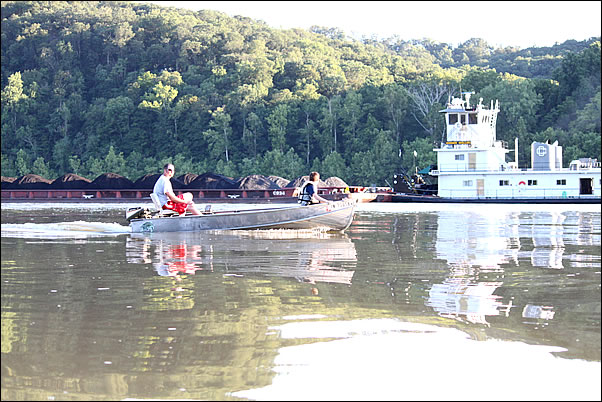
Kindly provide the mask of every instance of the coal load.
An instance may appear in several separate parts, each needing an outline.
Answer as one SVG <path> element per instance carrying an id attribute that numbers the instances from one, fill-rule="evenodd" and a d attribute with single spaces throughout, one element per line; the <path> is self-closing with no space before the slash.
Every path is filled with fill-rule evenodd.
<path id="1" fill-rule="evenodd" d="M 10 188 L 12 184 L 17 178 L 15 177 L 9 177 L 1 176 L 1 183 L 0 185 L 2 189 L 10 189 Z"/>
<path id="2" fill-rule="evenodd" d="M 115 173 L 104 173 L 99 176 L 91 183 L 90 183 L 88 188 L 98 190 L 113 190 L 134 189 L 134 183 L 130 180 L 125 177 Z"/>
<path id="3" fill-rule="evenodd" d="M 27 174 L 16 179 L 11 183 L 6 183 L 6 189 L 28 190 L 33 190 L 40 189 L 45 190 L 49 189 L 50 185 L 52 181 L 35 174 Z M 2 188 L 5 188 L 4 183 Z"/>
<path id="4" fill-rule="evenodd" d="M 236 181 L 233 178 L 218 174 L 210 172 L 200 175 L 188 184 L 187 189 L 236 189 L 237 187 Z"/>
<path id="5" fill-rule="evenodd" d="M 348 184 L 344 181 L 338 177 L 334 176 L 330 177 L 325 180 L 325 186 L 328 187 L 348 187 Z"/>
<path id="6" fill-rule="evenodd" d="M 274 182 L 267 177 L 262 175 L 250 175 L 240 179 L 236 183 L 238 189 L 245 190 L 268 190 L 277 189 L 281 188 Z"/>
<path id="7" fill-rule="evenodd" d="M 134 187 L 135 189 L 144 190 L 153 190 L 155 184 L 158 179 L 158 178 L 162 175 L 158 173 L 156 174 L 147 174 L 137 179 L 134 183 Z"/>
<path id="8" fill-rule="evenodd" d="M 286 186 L 286 188 L 290 188 L 301 187 L 305 182 L 309 181 L 309 177 L 310 176 L 306 175 L 295 179 L 289 182 Z M 326 183 L 320 179 L 318 186 L 321 187 L 328 187 Z"/>
<path id="9" fill-rule="evenodd" d="M 188 187 L 190 183 L 194 181 L 194 180 L 200 175 L 191 173 L 187 173 L 177 177 L 177 180 L 183 183 L 184 186 Z"/>
<path id="10" fill-rule="evenodd" d="M 68 173 L 56 179 L 50 184 L 50 188 L 54 189 L 58 189 L 81 190 L 87 188 L 91 182 L 91 180 L 73 173 Z"/>
<path id="11" fill-rule="evenodd" d="M 157 181 L 162 174 L 148 174 L 141 177 L 137 179 L 134 183 L 134 188 L 139 190 L 143 190 L 152 191 Z M 182 190 L 187 189 L 185 185 L 181 180 L 171 177 L 170 181 L 174 190 Z"/>
<path id="12" fill-rule="evenodd" d="M 290 180 L 281 177 L 279 176 L 271 175 L 266 177 L 271 180 L 279 186 L 279 188 L 285 188 L 290 181 Z"/>

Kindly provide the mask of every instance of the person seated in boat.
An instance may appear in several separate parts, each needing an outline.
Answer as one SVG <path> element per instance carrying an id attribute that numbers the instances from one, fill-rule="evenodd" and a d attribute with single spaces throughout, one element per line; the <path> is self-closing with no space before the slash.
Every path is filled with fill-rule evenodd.
<path id="1" fill-rule="evenodd" d="M 322 203 L 329 203 L 331 202 L 322 197 L 318 195 L 318 185 L 320 178 L 319 172 L 311 172 L 309 176 L 309 181 L 304 183 L 299 194 L 298 198 L 298 202 L 302 205 L 306 205 Z"/>
<path id="2" fill-rule="evenodd" d="M 184 212 L 189 212 L 194 215 L 202 215 L 195 207 L 192 193 L 189 192 L 176 196 L 173 190 L 170 180 L 173 176 L 175 172 L 175 168 L 173 164 L 169 163 L 164 166 L 163 173 L 155 183 L 153 191 L 157 196 L 163 209 L 173 210 L 180 215 L 186 214 Z"/>

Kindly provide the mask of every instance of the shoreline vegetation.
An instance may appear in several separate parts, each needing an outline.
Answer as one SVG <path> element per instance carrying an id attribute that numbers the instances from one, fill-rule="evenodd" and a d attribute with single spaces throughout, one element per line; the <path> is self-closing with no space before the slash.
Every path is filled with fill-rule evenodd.
<path id="1" fill-rule="evenodd" d="M 208 10 L 195 11 L 133 2 L 94 1 L 78 2 L 2 1 L 1 82 L 1 168 L 3 177 L 14 177 L 13 183 L 32 173 L 52 182 L 68 173 L 95 179 L 109 171 L 130 179 L 142 177 L 169 162 L 183 172 L 210 172 L 232 178 L 260 175 L 294 178 L 316 170 L 324 177 L 337 177 L 356 186 L 382 186 L 401 170 L 412 172 L 436 163 L 435 149 L 440 145 L 445 125 L 440 113 L 450 96 L 472 90 L 475 101 L 482 97 L 484 105 L 499 99 L 501 111 L 497 121 L 498 139 L 506 143 L 561 142 L 565 161 L 588 157 L 601 160 L 600 131 L 600 37 L 582 41 L 568 40 L 550 47 L 493 47 L 481 38 L 469 38 L 457 46 L 432 40 L 394 37 L 377 40 L 373 38 L 353 39 L 337 28 L 315 26 L 308 29 L 273 29 L 261 21 Z M 530 148 L 521 146 L 516 157 L 521 167 L 529 165 Z"/>

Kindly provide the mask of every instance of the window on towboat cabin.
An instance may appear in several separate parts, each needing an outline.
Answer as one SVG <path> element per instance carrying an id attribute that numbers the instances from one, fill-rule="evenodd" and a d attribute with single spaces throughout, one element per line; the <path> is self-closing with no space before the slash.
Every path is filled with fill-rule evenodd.
<path id="1" fill-rule="evenodd" d="M 466 187 L 472 187 L 473 185 L 473 181 L 471 180 L 464 180 L 463 182 L 463 186 Z"/>
<path id="2" fill-rule="evenodd" d="M 508 186 L 510 185 L 509 180 L 499 180 L 499 185 L 502 186 Z"/>
<path id="3" fill-rule="evenodd" d="M 537 180 L 528 180 L 528 184 L 529 186 L 536 185 L 537 185 Z"/>
<path id="4" fill-rule="evenodd" d="M 464 154 L 456 154 L 455 156 L 455 160 L 464 160 Z"/>
<path id="5" fill-rule="evenodd" d="M 470 114 L 469 115 L 469 124 L 477 124 L 478 122 L 477 115 L 476 113 L 472 113 Z"/>
<path id="6" fill-rule="evenodd" d="M 557 185 L 566 185 L 566 179 L 560 179 L 558 180 L 557 181 Z"/>
<path id="7" fill-rule="evenodd" d="M 452 125 L 458 122 L 458 115 L 456 114 L 450 114 L 448 115 L 449 119 L 449 124 Z"/>
<path id="8" fill-rule="evenodd" d="M 462 125 L 466 125 L 466 116 L 465 114 L 461 114 L 460 117 L 460 121 Z"/>

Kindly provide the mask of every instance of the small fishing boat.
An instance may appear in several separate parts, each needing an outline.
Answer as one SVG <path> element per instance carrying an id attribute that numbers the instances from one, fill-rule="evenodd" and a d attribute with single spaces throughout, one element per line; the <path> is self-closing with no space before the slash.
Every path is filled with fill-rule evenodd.
<path id="1" fill-rule="evenodd" d="M 181 216 L 157 209 L 153 212 L 147 208 L 131 208 L 126 211 L 126 217 L 133 233 L 172 232 L 189 232 L 209 230 L 242 230 L 265 229 L 315 229 L 329 231 L 343 231 L 348 228 L 352 221 L 357 200 L 347 199 L 339 201 L 304 206 L 297 204 L 289 206 L 258 209 L 223 211 L 212 211 L 209 204 L 201 215 L 185 215 Z"/>

